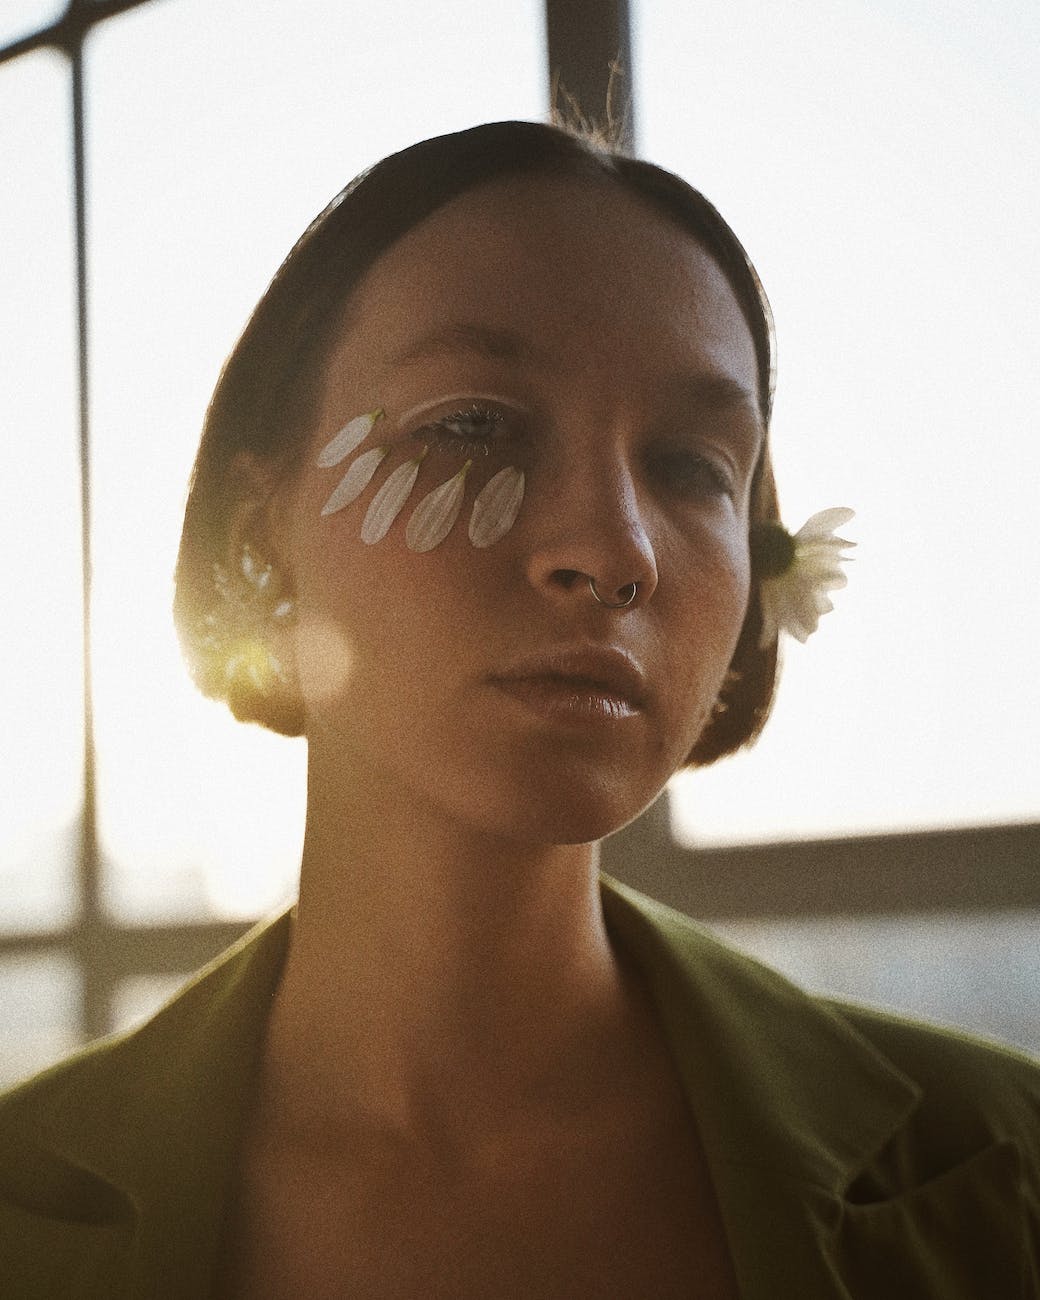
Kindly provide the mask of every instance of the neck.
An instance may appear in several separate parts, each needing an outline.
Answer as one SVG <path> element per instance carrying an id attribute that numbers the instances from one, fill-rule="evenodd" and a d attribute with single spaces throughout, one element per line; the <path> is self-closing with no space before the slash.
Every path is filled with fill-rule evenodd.
<path id="1" fill-rule="evenodd" d="M 287 966 L 271 1018 L 265 1088 L 296 1126 L 316 1130 L 360 1124 L 413 1137 L 450 1132 L 453 1118 L 464 1116 L 470 1129 L 484 1116 L 526 1112 L 563 1092 L 574 1102 L 566 1063 L 591 1091 L 600 1059 L 611 1052 L 632 1014 L 632 999 L 606 936 L 600 909 L 596 846 L 520 844 L 465 826 L 382 785 L 356 779 L 333 790 L 312 770 L 300 896 Z"/>

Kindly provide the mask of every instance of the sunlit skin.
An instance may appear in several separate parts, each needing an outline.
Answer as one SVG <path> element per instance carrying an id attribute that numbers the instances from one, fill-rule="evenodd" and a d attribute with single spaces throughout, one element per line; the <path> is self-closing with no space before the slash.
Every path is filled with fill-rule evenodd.
<path id="1" fill-rule="evenodd" d="M 241 1270 L 270 1271 L 289 1248 L 321 1254 L 321 1209 L 358 1212 L 350 1195 L 405 1222 L 422 1259 L 452 1230 L 437 1216 L 475 1214 L 474 1204 L 553 1204 L 553 1196 L 605 1196 L 611 1205 L 589 1204 L 588 1251 L 612 1215 L 648 1233 L 647 1247 L 667 1252 L 668 1213 L 647 1227 L 629 1204 L 669 1186 L 669 1203 L 704 1226 L 689 1239 L 709 1263 L 718 1236 L 704 1179 L 678 1192 L 660 1148 L 682 1147 L 677 1170 L 696 1167 L 680 1093 L 646 993 L 609 944 L 598 903 L 595 841 L 636 817 L 682 763 L 709 715 L 732 656 L 749 596 L 748 494 L 762 439 L 753 342 L 732 291 L 711 258 L 681 229 L 611 183 L 525 177 L 487 185 L 453 201 L 400 240 L 373 266 L 355 295 L 332 357 L 310 449 L 292 481 L 278 486 L 261 516 L 240 521 L 261 541 L 296 598 L 298 617 L 280 650 L 305 703 L 309 756 L 308 819 L 294 940 L 269 1029 L 261 1096 L 246 1153 Z M 613 716 L 533 707 L 494 680 L 521 659 L 565 647 L 617 647 L 639 665 L 645 688 L 639 704 Z M 316 466 L 317 451 L 355 414 L 386 410 L 366 447 L 387 441 L 394 449 L 361 499 L 327 518 L 320 511 L 342 472 Z M 468 507 L 484 482 L 505 464 L 524 469 L 527 493 L 513 528 L 491 547 L 475 550 L 465 532 Z M 472 456 L 465 509 L 448 537 L 427 555 L 410 552 L 403 541 L 410 508 Z M 459 409 L 458 395 L 493 396 L 504 412 L 486 455 L 413 435 L 423 425 Z M 387 473 L 427 444 L 414 496 L 383 540 L 369 547 L 359 539 L 366 506 Z M 307 1230 L 279 1219 L 275 1172 L 305 1188 L 335 1186 L 306 1212 Z M 587 577 L 604 593 L 638 582 L 635 602 L 615 611 L 594 601 Z M 647 1148 L 647 1160 L 616 1169 L 601 1135 L 613 1133 L 610 1151 Z M 494 349 L 469 347 L 459 324 L 493 334 Z"/>

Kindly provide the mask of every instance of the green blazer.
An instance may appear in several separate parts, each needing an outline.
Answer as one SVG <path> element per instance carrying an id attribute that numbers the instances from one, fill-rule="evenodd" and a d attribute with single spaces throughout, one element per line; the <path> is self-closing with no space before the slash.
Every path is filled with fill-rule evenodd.
<path id="1" fill-rule="evenodd" d="M 1040 1295 L 1040 1068 L 1016 1053 L 871 1011 L 818 999 L 712 938 L 685 917 L 604 877 L 603 906 L 613 938 L 637 963 L 648 982 L 706 1149 L 742 1296 L 747 1300 L 1019 1300 Z M 208 1296 L 244 1118 L 268 1012 L 286 954 L 289 926 L 286 916 L 254 931 L 204 971 L 158 1015 L 137 1031 L 102 1043 L 0 1098 L 0 1296 L 17 1300 L 199 1300 Z"/>

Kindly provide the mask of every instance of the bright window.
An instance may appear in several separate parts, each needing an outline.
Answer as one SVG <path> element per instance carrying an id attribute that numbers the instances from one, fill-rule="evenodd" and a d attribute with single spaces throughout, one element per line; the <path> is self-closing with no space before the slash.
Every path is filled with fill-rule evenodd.
<path id="1" fill-rule="evenodd" d="M 62 924 L 74 912 L 83 762 L 83 672 L 80 477 L 77 402 L 68 74 L 65 60 L 47 50 L 25 55 L 0 71 L 0 176 L 18 181 L 6 184 L 0 210 L 0 364 L 0 585 L 4 608 L 0 624 L 0 836 L 0 888 L 6 930 L 38 930 Z"/>
<path id="2" fill-rule="evenodd" d="M 171 582 L 186 486 L 205 408 L 223 358 L 277 265 L 306 224 L 354 174 L 383 155 L 420 137 L 498 117 L 539 117 L 545 109 L 542 7 L 533 0 L 511 7 L 506 20 L 475 0 L 425 7 L 397 0 L 361 8 L 317 1 L 273 6 L 206 0 L 177 0 L 144 7 L 97 30 L 87 49 L 89 192 L 91 202 L 95 547 L 94 632 L 100 830 L 106 905 L 125 920 L 256 915 L 295 887 L 304 791 L 303 746 L 235 723 L 223 707 L 202 700 L 189 683 L 175 643 L 170 612 Z"/>
<path id="3" fill-rule="evenodd" d="M 779 325 L 779 381 L 774 444 L 785 516 L 793 527 L 824 505 L 851 504 L 859 514 L 844 532 L 860 542 L 847 587 L 809 645 L 789 647 L 777 708 L 759 747 L 708 772 L 675 781 L 679 830 L 693 843 L 737 842 L 1032 820 L 1040 813 L 1034 753 L 1040 710 L 1035 664 L 1040 627 L 1040 531 L 1036 527 L 1040 458 L 1034 410 L 1040 379 L 1040 77 L 1040 8 L 1026 0 L 977 5 L 964 0 L 802 0 L 777 6 L 746 0 L 692 8 L 679 0 L 653 0 L 634 11 L 640 150 L 702 187 L 737 229 L 763 276 Z"/>

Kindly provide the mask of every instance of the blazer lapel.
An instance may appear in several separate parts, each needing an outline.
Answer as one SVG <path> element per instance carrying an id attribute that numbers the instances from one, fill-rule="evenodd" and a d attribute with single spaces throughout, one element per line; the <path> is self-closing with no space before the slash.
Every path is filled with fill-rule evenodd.
<path id="1" fill-rule="evenodd" d="M 681 915 L 604 877 L 602 902 L 609 929 L 643 969 L 699 1128 L 744 1300 L 771 1300 L 785 1296 L 888 1300 L 899 1294 L 922 1300 L 964 1300 L 981 1295 L 1018 1295 L 1024 1264 L 1024 1207 L 1017 1179 L 1019 1153 L 1013 1143 L 998 1143 L 923 1186 L 907 1185 L 881 1199 L 856 1201 L 858 1176 L 906 1129 L 921 1101 L 921 1089 L 834 1009 L 704 933 Z M 995 1261 L 1009 1283 L 1003 1290 L 991 1276 Z M 980 1267 L 992 1280 L 981 1286 Z"/>

